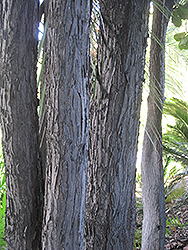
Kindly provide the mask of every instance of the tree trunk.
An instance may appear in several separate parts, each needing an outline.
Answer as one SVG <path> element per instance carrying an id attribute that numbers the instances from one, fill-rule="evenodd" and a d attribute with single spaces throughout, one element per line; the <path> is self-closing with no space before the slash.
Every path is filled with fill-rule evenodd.
<path id="1" fill-rule="evenodd" d="M 67 1 L 55 0 L 50 0 L 48 11 L 48 28 L 46 40 L 46 51 L 47 49 L 46 62 L 48 71 L 46 74 L 46 98 L 47 108 L 46 117 L 47 121 L 46 134 L 46 150 L 47 154 L 46 163 L 46 174 L 43 236 L 43 249 L 51 249 L 58 250 L 62 249 L 69 250 L 79 250 L 83 249 L 83 234 L 84 224 L 86 183 L 88 159 L 89 127 L 89 113 L 88 84 L 89 62 L 89 35 L 90 13 L 90 1 L 74 0 Z"/>
<path id="2" fill-rule="evenodd" d="M 154 4 L 154 8 L 152 29 L 150 55 L 150 66 L 149 70 L 150 74 L 150 92 L 148 98 L 148 106 L 147 119 L 143 144 L 142 161 L 141 167 L 142 169 L 142 186 L 143 208 L 144 215 L 143 219 L 142 236 L 142 250 L 164 250 L 164 242 L 166 229 L 165 206 L 165 198 L 163 178 L 162 153 L 162 132 L 161 125 L 162 113 L 164 98 L 165 67 L 165 39 L 168 20 Z M 163 0 L 163 4 L 167 6 L 171 10 L 174 2 L 170 0 L 168 1 Z M 160 5 L 162 1 L 158 0 L 158 4 Z M 160 44 L 156 41 L 160 41 Z M 167 17 L 168 13 L 166 13 Z"/>
<path id="3" fill-rule="evenodd" d="M 147 16 L 149 2 L 144 0 L 140 1 L 135 0 L 123 1 L 104 0 L 99 2 L 104 25 L 104 30 L 101 24 L 98 52 L 97 81 L 95 101 L 91 104 L 90 125 L 90 158 L 88 176 L 88 182 L 86 204 L 86 211 L 85 248 L 89 250 L 108 250 L 133 249 L 133 244 L 135 228 L 135 169 L 139 123 L 143 76 L 145 50 L 147 37 Z"/>
<path id="4" fill-rule="evenodd" d="M 1 115 L 1 123 L 3 135 L 3 148 L 5 163 L 7 190 L 6 225 L 5 237 L 8 249 L 41 249 L 42 202 L 41 185 L 41 172 L 39 164 L 38 137 L 37 93 L 36 78 L 37 46 L 38 20 L 37 21 L 38 5 L 38 0 L 32 0 L 28 1 L 20 0 L 3 0 L 2 16 L 1 17 L 3 29 L 1 52 L 1 76 L 0 81 Z"/>

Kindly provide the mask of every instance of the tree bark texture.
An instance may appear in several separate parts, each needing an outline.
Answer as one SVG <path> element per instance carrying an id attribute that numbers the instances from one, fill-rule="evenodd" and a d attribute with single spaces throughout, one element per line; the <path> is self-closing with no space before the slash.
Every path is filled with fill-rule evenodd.
<path id="1" fill-rule="evenodd" d="M 37 97 L 36 74 L 37 50 L 37 44 L 38 22 L 37 18 L 38 8 L 38 0 L 32 0 L 28 1 L 20 0 L 4 0 L 2 3 L 2 15 L 1 17 L 3 29 L 2 34 L 1 57 L 0 97 L 1 107 L 1 123 L 3 135 L 3 148 L 5 163 L 7 190 L 6 222 L 5 237 L 8 249 L 41 249 L 42 204 L 42 198 L 40 181 L 41 177 L 41 172 L 39 164 L 38 125 L 38 121 L 37 108 L 38 104 Z"/>
<path id="2" fill-rule="evenodd" d="M 133 244 L 135 228 L 135 169 L 139 123 L 143 76 L 144 70 L 144 62 L 147 34 L 147 22 L 149 3 L 148 1 L 136 1 L 134 0 L 124 1 L 103 0 L 105 1 L 99 1 L 102 19 L 99 38 L 96 93 L 95 101 L 91 104 L 90 125 L 90 145 L 89 149 L 90 157 L 88 175 L 88 182 L 86 200 L 85 249 L 104 250 L 108 250 L 133 249 Z"/>
<path id="3" fill-rule="evenodd" d="M 143 219 L 142 236 L 142 250 L 164 250 L 164 243 L 166 228 L 165 205 L 165 198 L 163 177 L 162 154 L 162 132 L 161 125 L 162 113 L 164 98 L 165 68 L 165 40 L 168 20 L 162 12 L 154 5 L 150 53 L 150 66 L 149 70 L 150 78 L 150 85 L 149 83 L 150 92 L 148 98 L 148 104 L 147 119 L 144 138 L 143 146 L 141 170 L 142 172 L 142 186 L 143 208 L 144 215 Z M 173 1 L 167 1 L 163 0 L 163 7 L 166 5 L 170 11 L 173 5 Z M 159 0 L 156 2 L 161 6 L 161 1 Z M 164 14 L 168 16 L 168 12 Z"/>
<path id="4" fill-rule="evenodd" d="M 46 79 L 46 101 L 47 105 L 46 116 L 47 125 L 46 130 L 46 154 L 47 152 L 46 165 L 45 202 L 44 206 L 43 233 L 43 249 L 66 250 L 79 250 L 83 249 L 85 202 L 86 183 L 88 159 L 89 127 L 89 107 L 88 84 L 89 62 L 89 35 L 90 13 L 90 1 L 86 0 L 68 1 L 50 0 L 48 7 L 48 27 L 46 41 L 46 62 L 47 66 Z"/>

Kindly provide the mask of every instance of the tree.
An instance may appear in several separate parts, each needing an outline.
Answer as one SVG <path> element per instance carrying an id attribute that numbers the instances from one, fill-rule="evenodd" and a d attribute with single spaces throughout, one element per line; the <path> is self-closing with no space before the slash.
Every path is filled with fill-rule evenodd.
<path id="1" fill-rule="evenodd" d="M 48 28 L 46 40 L 46 65 L 47 71 L 45 72 L 46 80 L 46 98 L 45 102 L 47 106 L 46 117 L 46 171 L 45 194 L 44 210 L 43 231 L 43 249 L 83 249 L 85 202 L 86 183 L 88 159 L 89 127 L 89 113 L 88 84 L 89 62 L 89 35 L 90 13 L 90 1 L 70 1 L 50 0 L 47 11 L 48 24 Z"/>
<path id="2" fill-rule="evenodd" d="M 135 169 L 141 100 L 143 76 L 144 60 L 147 37 L 147 13 L 149 5 L 148 1 L 139 1 L 135 0 L 123 1 L 106 0 L 104 1 L 99 1 L 102 18 L 99 39 L 98 50 L 97 77 L 95 101 L 91 105 L 90 122 L 90 158 L 88 176 L 88 184 L 86 200 L 86 233 L 85 249 L 132 249 L 135 229 Z"/>
<path id="3" fill-rule="evenodd" d="M 38 1 L 6 0 L 0 3 L 1 19 L 1 24 L 3 31 L 1 42 L 1 77 L 0 81 L 1 101 L 1 123 L 3 131 L 3 144 L 6 168 L 7 196 L 6 237 L 9 249 L 83 249 L 84 215 L 86 215 L 85 249 L 133 249 L 135 218 L 135 168 L 144 65 L 144 60 L 147 37 L 147 22 L 149 1 L 141 0 L 121 0 L 99 1 L 102 17 L 98 50 L 97 79 L 96 99 L 91 105 L 90 149 L 86 212 L 85 211 L 86 177 L 88 161 L 89 121 L 88 75 L 89 71 L 89 43 L 90 1 L 70 1 L 50 0 L 45 9 L 45 16 L 48 20 L 48 28 L 45 47 L 46 57 L 45 76 L 45 103 L 46 107 L 45 120 L 45 149 L 42 153 L 42 165 L 39 155 L 39 131 L 37 111 L 38 104 L 36 82 Z M 45 167 L 45 194 L 43 221 L 41 226 L 43 202 L 41 165 Z M 41 229 L 43 231 L 41 248 Z"/>
<path id="4" fill-rule="evenodd" d="M 16 1 L 12 0 L 6 0 L 1 3 L 1 26 L 3 27 L 1 41 L 1 65 L 0 88 L 1 116 L 1 122 L 3 137 L 3 149 L 5 161 L 7 190 L 6 223 L 6 232 L 5 237 L 9 249 L 41 249 L 42 202 L 41 175 L 41 171 L 39 163 L 39 152 L 38 121 L 37 108 L 38 104 L 36 90 L 36 69 L 37 55 L 38 11 L 38 0 L 25 1 L 21 0 Z"/>
<path id="5" fill-rule="evenodd" d="M 167 17 L 172 9 L 173 3 L 171 0 L 164 1 L 156 0 L 154 4 L 151 39 L 150 58 L 150 66 L 149 70 L 150 74 L 150 92 L 148 98 L 148 105 L 147 118 L 143 146 L 141 167 L 142 175 L 142 186 L 143 208 L 144 218 L 143 216 L 142 239 L 142 250 L 149 250 L 164 249 L 164 242 L 166 229 L 165 208 L 165 199 L 163 175 L 162 156 L 162 135 L 161 122 L 164 97 L 165 67 L 165 40 L 167 25 L 169 19 Z"/>

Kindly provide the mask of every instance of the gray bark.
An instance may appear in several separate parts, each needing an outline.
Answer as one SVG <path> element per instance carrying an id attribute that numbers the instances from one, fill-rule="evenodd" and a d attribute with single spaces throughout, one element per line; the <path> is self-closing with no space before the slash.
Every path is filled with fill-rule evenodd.
<path id="1" fill-rule="evenodd" d="M 47 105 L 46 118 L 46 152 L 47 156 L 46 161 L 46 172 L 45 197 L 43 227 L 43 249 L 60 250 L 60 249 L 71 250 L 83 249 L 83 237 L 85 206 L 85 198 L 88 156 L 89 130 L 89 116 L 88 83 L 89 61 L 89 34 L 90 12 L 90 1 L 74 0 L 68 1 L 50 0 L 48 10 L 48 28 L 46 40 L 46 49 L 47 53 L 46 58 L 47 69 L 46 76 L 46 101 Z"/>
<path id="2" fill-rule="evenodd" d="M 104 31 L 101 24 L 98 52 L 97 81 L 95 101 L 91 104 L 90 125 L 90 156 L 86 202 L 85 248 L 89 250 L 108 250 L 133 249 L 133 244 L 135 228 L 135 169 L 141 100 L 145 50 L 146 46 L 147 28 L 147 15 L 149 2 L 144 0 L 140 1 L 135 0 L 121 1 L 106 0 L 104 1 L 99 1 L 105 30 Z"/>
<path id="3" fill-rule="evenodd" d="M 5 163 L 7 190 L 6 222 L 5 237 L 8 249 L 41 249 L 42 202 L 41 186 L 40 182 L 41 174 L 39 163 L 38 144 L 38 123 L 37 108 L 38 104 L 37 99 L 36 73 L 37 51 L 37 44 L 38 22 L 37 18 L 38 8 L 38 0 L 32 0 L 28 1 L 20 0 L 5 0 L 1 3 L 2 11 L 1 20 L 3 29 L 2 33 L 1 60 L 0 94 L 1 110 L 1 123 L 3 135 L 3 148 Z"/>
<path id="4" fill-rule="evenodd" d="M 144 218 L 143 216 L 142 239 L 142 250 L 164 250 L 164 242 L 166 229 L 165 206 L 165 199 L 163 177 L 162 154 L 162 133 L 161 124 L 164 95 L 165 69 L 165 41 L 168 19 L 154 6 L 152 32 L 150 54 L 150 66 L 149 70 L 150 74 L 150 92 L 148 98 L 148 106 L 147 119 L 143 144 L 142 161 L 141 167 L 142 171 L 142 186 L 143 208 Z M 167 6 L 171 11 L 173 5 L 173 1 L 163 1 L 163 4 Z M 155 37 L 159 38 L 160 44 L 157 42 Z M 156 1 L 160 4 L 161 4 L 161 1 Z"/>

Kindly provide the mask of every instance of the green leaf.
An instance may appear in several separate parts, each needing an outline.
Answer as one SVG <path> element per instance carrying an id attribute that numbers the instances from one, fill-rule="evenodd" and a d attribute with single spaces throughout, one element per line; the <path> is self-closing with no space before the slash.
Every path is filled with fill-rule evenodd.
<path id="1" fill-rule="evenodd" d="M 186 185 L 186 181 L 184 180 L 182 180 L 182 184 L 171 192 L 168 196 L 165 201 L 166 201 L 166 203 L 172 202 L 174 200 L 178 198 L 183 195 L 183 194 L 185 191 Z"/>
<path id="2" fill-rule="evenodd" d="M 176 27 L 180 27 L 182 25 L 182 21 L 180 16 L 179 15 L 177 7 L 173 12 L 172 15 L 172 22 Z"/>
<path id="3" fill-rule="evenodd" d="M 186 33 L 187 32 L 180 32 L 182 33 L 178 33 L 174 35 L 174 38 L 176 41 L 180 41 L 185 37 Z"/>
<path id="4" fill-rule="evenodd" d="M 178 45 L 181 50 L 184 49 L 188 49 L 188 35 L 186 36 L 182 39 L 181 40 L 179 44 L 180 45 Z"/>
<path id="5" fill-rule="evenodd" d="M 6 205 L 6 194 L 4 194 L 2 204 L 3 208 L 3 212 L 5 215 Z"/>
<path id="6" fill-rule="evenodd" d="M 182 20 L 188 19 L 188 8 L 184 5 L 179 5 L 177 9 L 177 11 L 181 19 L 184 19 Z"/>

